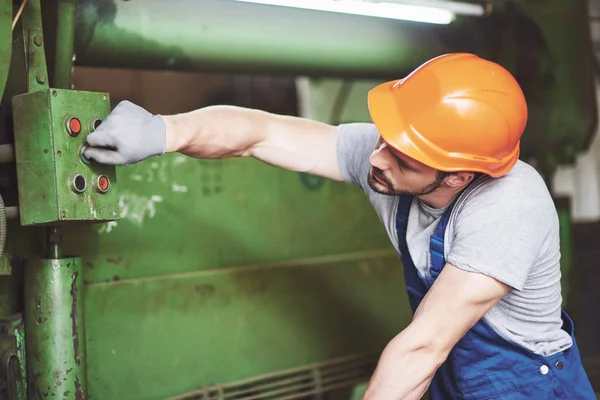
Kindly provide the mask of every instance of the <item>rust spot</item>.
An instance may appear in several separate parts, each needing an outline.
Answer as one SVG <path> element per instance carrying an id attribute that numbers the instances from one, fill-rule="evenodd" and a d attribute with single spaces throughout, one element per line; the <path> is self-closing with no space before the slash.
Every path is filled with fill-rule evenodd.
<path id="1" fill-rule="evenodd" d="M 74 368 L 69 368 L 71 369 L 66 370 L 66 374 L 69 374 L 73 369 Z M 65 379 L 66 381 L 66 378 Z"/>
<path id="2" fill-rule="evenodd" d="M 120 279 L 121 278 L 117 275 L 114 275 L 112 279 L 114 281 L 119 281 Z"/>
<path id="3" fill-rule="evenodd" d="M 209 297 L 214 294 L 216 288 L 212 285 L 207 284 L 203 284 L 201 285 L 196 285 L 195 284 L 194 289 L 199 296 L 203 298 Z"/>
<path id="4" fill-rule="evenodd" d="M 113 258 L 109 257 L 108 259 L 107 257 L 107 262 L 116 265 L 120 265 L 121 261 L 121 259 L 119 258 Z"/>
<path id="5" fill-rule="evenodd" d="M 63 394 L 64 397 L 68 397 L 69 393 L 69 391 L 65 391 Z"/>
<path id="6" fill-rule="evenodd" d="M 78 400 L 83 400 L 84 398 L 84 394 L 82 390 L 81 384 L 79 382 L 78 376 L 75 381 L 75 399 Z"/>
<path id="7" fill-rule="evenodd" d="M 70 316 L 72 321 L 72 332 L 74 351 L 74 359 L 76 364 L 79 365 L 80 364 L 79 351 L 79 342 L 77 320 L 77 286 L 78 272 L 73 273 L 73 281 L 72 281 L 70 293 L 72 297 L 72 301 L 71 312 Z"/>

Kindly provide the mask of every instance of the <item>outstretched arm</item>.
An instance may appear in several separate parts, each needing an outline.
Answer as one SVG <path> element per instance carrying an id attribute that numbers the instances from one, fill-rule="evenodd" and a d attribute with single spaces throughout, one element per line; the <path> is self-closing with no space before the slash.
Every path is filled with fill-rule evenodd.
<path id="1" fill-rule="evenodd" d="M 448 356 L 454 346 L 480 318 L 509 291 L 508 286 L 488 276 L 478 273 L 465 271 L 447 263 L 436 281 L 421 303 L 410 325 L 390 342 L 382 354 L 379 363 L 362 400 L 420 400 L 428 388 L 435 373 Z"/>
<path id="2" fill-rule="evenodd" d="M 304 172 L 336 180 L 342 180 L 338 165 L 336 148 L 337 130 L 334 126 L 302 118 L 277 115 L 258 110 L 232 106 L 212 106 L 185 113 L 167 116 L 153 115 L 130 101 L 120 102 L 97 130 L 88 136 L 89 147 L 85 152 L 85 156 L 101 163 L 120 165 L 136 163 L 154 155 L 175 152 L 198 158 L 253 157 L 271 165 L 294 171 Z"/>

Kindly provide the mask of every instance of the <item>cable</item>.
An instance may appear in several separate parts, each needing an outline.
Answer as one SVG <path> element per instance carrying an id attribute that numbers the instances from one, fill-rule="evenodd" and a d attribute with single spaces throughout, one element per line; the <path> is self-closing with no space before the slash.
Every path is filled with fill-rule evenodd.
<path id="1" fill-rule="evenodd" d="M 14 29 L 18 20 L 20 17 L 27 2 L 27 0 L 23 0 L 14 18 L 12 23 L 12 27 L 11 31 L 14 31 Z"/>

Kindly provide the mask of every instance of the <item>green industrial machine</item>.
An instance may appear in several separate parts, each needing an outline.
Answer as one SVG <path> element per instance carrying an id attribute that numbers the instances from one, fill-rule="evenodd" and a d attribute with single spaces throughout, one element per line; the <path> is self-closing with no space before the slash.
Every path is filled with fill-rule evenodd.
<path id="1" fill-rule="evenodd" d="M 357 80 L 396 79 L 429 58 L 445 52 L 470 51 L 502 63 L 520 80 L 530 104 L 530 119 L 523 145 L 523 158 L 534 162 L 546 176 L 587 147 L 596 119 L 592 59 L 585 0 L 516 1 L 491 2 L 493 12 L 482 18 L 461 18 L 447 27 L 276 8 L 260 8 L 223 0 L 173 1 L 59 0 L 0 0 L 0 256 L 0 400 L 48 399 L 316 399 L 359 398 L 385 344 L 410 321 L 400 263 L 366 197 L 349 185 L 273 168 L 250 159 L 196 160 L 173 154 L 114 169 L 81 158 L 85 139 L 110 112 L 110 94 L 71 90 L 72 66 L 166 69 L 211 72 L 245 72 L 301 75 L 323 79 L 343 78 L 348 86 Z M 360 121 L 365 110 L 339 112 Z"/>

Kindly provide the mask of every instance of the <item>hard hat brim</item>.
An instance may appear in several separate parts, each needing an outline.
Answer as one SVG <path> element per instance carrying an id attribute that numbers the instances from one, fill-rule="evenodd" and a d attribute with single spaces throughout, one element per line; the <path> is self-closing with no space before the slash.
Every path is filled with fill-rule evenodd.
<path id="1" fill-rule="evenodd" d="M 371 90 L 368 95 L 368 106 L 371 117 L 381 136 L 385 142 L 396 150 L 426 165 L 436 169 L 445 169 L 445 168 L 417 147 L 411 138 L 409 133 L 410 127 L 406 123 L 401 116 L 402 112 L 398 109 L 393 88 L 396 84 L 401 83 L 401 79 L 384 83 Z"/>

